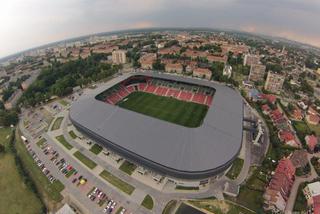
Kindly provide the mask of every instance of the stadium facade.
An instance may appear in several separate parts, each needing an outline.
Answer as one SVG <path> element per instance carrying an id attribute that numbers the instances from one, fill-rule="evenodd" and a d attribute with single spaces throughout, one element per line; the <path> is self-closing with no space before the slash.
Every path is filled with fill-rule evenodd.
<path id="1" fill-rule="evenodd" d="M 134 163 L 161 175 L 166 176 L 175 180 L 201 180 L 218 175 L 227 169 L 238 155 L 242 145 L 243 123 L 243 101 L 241 96 L 236 90 L 221 84 L 209 81 L 179 76 L 160 73 L 146 72 L 138 72 L 122 75 L 85 94 L 71 106 L 69 117 L 74 126 L 85 135 L 92 139 L 101 145 L 113 151 Z M 215 91 L 212 102 L 205 118 L 200 126 L 195 128 L 189 128 L 141 114 L 96 99 L 97 95 L 134 76 L 143 76 L 151 78 L 156 78 L 213 88 Z"/>

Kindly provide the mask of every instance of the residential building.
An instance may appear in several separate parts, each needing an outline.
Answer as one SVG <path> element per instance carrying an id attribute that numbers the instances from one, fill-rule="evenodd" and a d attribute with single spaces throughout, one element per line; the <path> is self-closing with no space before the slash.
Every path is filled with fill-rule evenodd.
<path id="1" fill-rule="evenodd" d="M 295 179 L 295 173 L 296 169 L 289 158 L 284 158 L 279 161 L 278 165 L 270 182 L 263 196 L 264 200 L 264 206 L 263 208 L 267 211 L 271 211 L 278 212 L 276 211 L 284 212 L 288 198 L 289 198 L 290 192 Z"/>
<path id="2" fill-rule="evenodd" d="M 259 64 L 260 60 L 259 56 L 255 55 L 247 54 L 245 54 L 243 62 L 243 65 L 247 65 L 250 66 L 255 64 Z"/>
<path id="3" fill-rule="evenodd" d="M 174 73 L 180 73 L 180 75 L 183 71 L 183 66 L 179 63 L 169 63 L 165 65 L 165 71 L 168 72 L 172 73 L 176 72 Z"/>
<path id="4" fill-rule="evenodd" d="M 207 58 L 208 61 L 212 63 L 213 62 L 220 62 L 226 64 L 228 59 L 229 58 L 225 55 L 222 56 L 208 55 Z"/>
<path id="5" fill-rule="evenodd" d="M 210 80 L 212 75 L 212 73 L 209 69 L 205 68 L 197 68 L 193 70 L 193 76 L 201 78 L 204 78 Z"/>
<path id="6" fill-rule="evenodd" d="M 15 91 L 11 96 L 4 104 L 5 109 L 8 110 L 9 110 L 15 107 L 19 99 L 22 95 L 23 93 L 21 89 L 19 89 Z"/>
<path id="7" fill-rule="evenodd" d="M 249 80 L 255 82 L 259 81 L 263 81 L 264 79 L 265 72 L 266 68 L 266 66 L 259 64 L 253 64 L 250 69 Z"/>
<path id="8" fill-rule="evenodd" d="M 141 68 L 144 69 L 149 70 L 147 69 L 152 69 L 153 65 L 153 64 L 156 60 L 157 59 L 157 55 L 154 53 L 148 53 L 140 57 L 139 61 L 141 65 Z"/>
<path id="9" fill-rule="evenodd" d="M 304 117 L 303 112 L 301 111 L 302 110 L 296 107 L 293 111 L 291 115 L 293 119 L 297 121 L 301 121 Z"/>
<path id="10" fill-rule="evenodd" d="M 294 133 L 290 132 L 292 131 L 285 130 L 281 130 L 278 132 L 278 136 L 281 142 L 285 143 L 287 145 L 298 148 L 299 146 L 300 148 L 300 145 L 296 139 Z"/>
<path id="11" fill-rule="evenodd" d="M 125 64 L 126 62 L 126 51 L 124 50 L 114 50 L 112 53 L 112 62 L 115 64 Z"/>
<path id="12" fill-rule="evenodd" d="M 313 153 L 315 148 L 318 143 L 318 140 L 316 136 L 314 135 L 306 135 L 305 137 L 305 141 L 308 147 L 309 151 Z"/>
<path id="13" fill-rule="evenodd" d="M 179 53 L 181 48 L 177 46 L 171 46 L 173 47 L 159 49 L 158 53 L 161 55 L 168 55 L 175 54 Z"/>
<path id="14" fill-rule="evenodd" d="M 320 119 L 318 115 L 309 114 L 306 116 L 306 120 L 309 124 L 314 125 L 318 125 L 320 121 Z"/>
<path id="15" fill-rule="evenodd" d="M 290 159 L 292 163 L 295 167 L 296 168 L 304 168 L 309 162 L 308 158 L 308 154 L 306 150 L 296 150 L 290 155 Z"/>
<path id="16" fill-rule="evenodd" d="M 229 65 L 225 65 L 223 72 L 223 75 L 228 77 L 229 79 L 232 75 L 232 66 Z"/>
<path id="17" fill-rule="evenodd" d="M 274 73 L 270 71 L 269 70 L 267 77 L 264 88 L 266 88 L 264 89 L 273 93 L 279 94 L 283 86 L 284 81 L 285 77 L 281 75 Z"/>

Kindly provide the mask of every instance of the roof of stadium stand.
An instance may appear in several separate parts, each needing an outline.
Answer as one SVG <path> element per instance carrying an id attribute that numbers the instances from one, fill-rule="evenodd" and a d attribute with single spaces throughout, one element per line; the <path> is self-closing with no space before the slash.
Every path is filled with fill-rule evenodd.
<path id="1" fill-rule="evenodd" d="M 231 163 L 238 154 L 240 150 L 242 142 L 243 122 L 243 101 L 241 96 L 236 90 L 221 84 L 209 81 L 168 74 L 149 72 L 136 72 L 122 75 L 104 84 L 80 97 L 72 106 L 69 115 L 72 122 L 79 124 L 105 140 L 143 159 L 166 168 L 177 172 L 181 176 L 178 172 L 195 173 L 199 173 L 207 171 L 213 171 Z M 212 87 L 216 89 L 212 103 L 202 124 L 196 128 L 189 128 L 141 114 L 113 105 L 105 103 L 95 99 L 95 96 L 128 78 L 136 75 L 141 75 Z"/>

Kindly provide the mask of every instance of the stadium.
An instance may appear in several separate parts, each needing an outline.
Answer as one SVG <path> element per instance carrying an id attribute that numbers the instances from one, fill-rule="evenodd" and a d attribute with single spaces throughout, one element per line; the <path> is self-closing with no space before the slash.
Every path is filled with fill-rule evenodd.
<path id="1" fill-rule="evenodd" d="M 226 170 L 238 155 L 242 144 L 243 120 L 243 103 L 241 95 L 233 89 L 221 84 L 203 80 L 167 74 L 150 72 L 138 72 L 122 75 L 83 95 L 70 108 L 69 118 L 75 127 L 85 135 L 107 148 L 115 152 L 134 163 L 161 175 L 176 179 L 198 180 L 215 176 Z"/>

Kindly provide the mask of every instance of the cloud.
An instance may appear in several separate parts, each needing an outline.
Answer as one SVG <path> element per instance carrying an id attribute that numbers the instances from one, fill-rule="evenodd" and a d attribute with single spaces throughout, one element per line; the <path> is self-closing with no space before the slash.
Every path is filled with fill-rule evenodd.
<path id="1" fill-rule="evenodd" d="M 32 47 L 59 40 L 94 33 L 131 28 L 164 27 L 200 27 L 225 28 L 285 37 L 313 44 L 319 46 L 320 30 L 318 22 L 320 18 L 320 0 L 314 0 L 207 0 L 93 0 L 0 0 L 0 57 Z"/>

